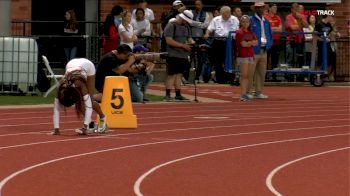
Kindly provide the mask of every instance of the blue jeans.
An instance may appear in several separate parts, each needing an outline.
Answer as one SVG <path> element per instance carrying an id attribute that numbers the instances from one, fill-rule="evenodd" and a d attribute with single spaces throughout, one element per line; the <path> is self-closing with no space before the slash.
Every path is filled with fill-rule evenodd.
<path id="1" fill-rule="evenodd" d="M 154 76 L 151 74 L 140 74 L 139 76 L 138 74 L 139 85 L 140 83 L 140 88 L 141 92 L 143 95 L 144 96 L 146 95 L 146 91 L 149 85 L 153 80 Z"/>
<path id="2" fill-rule="evenodd" d="M 72 47 L 68 48 L 64 48 L 65 53 L 67 60 L 67 62 L 76 57 L 77 53 L 77 47 Z"/>
<path id="3" fill-rule="evenodd" d="M 138 79 L 138 76 L 128 76 L 130 92 L 132 102 L 142 102 L 143 100 L 143 96 L 140 90 Z"/>

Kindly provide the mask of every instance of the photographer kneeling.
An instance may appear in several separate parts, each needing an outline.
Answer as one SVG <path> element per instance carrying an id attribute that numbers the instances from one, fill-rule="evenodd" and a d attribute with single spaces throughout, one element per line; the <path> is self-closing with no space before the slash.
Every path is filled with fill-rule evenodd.
<path id="1" fill-rule="evenodd" d="M 138 80 L 137 83 L 142 96 L 142 101 L 144 102 L 149 101 L 149 100 L 145 98 L 146 94 L 146 91 L 149 85 L 153 80 L 154 77 L 151 73 L 154 68 L 155 64 L 150 61 L 154 61 L 158 59 L 154 59 L 152 60 L 138 60 L 136 61 L 138 72 L 136 76 L 137 80 Z M 140 44 L 138 44 L 134 46 L 133 53 L 135 54 L 137 59 L 143 59 L 140 57 L 144 55 L 137 55 L 146 53 L 150 50 L 149 49 Z M 155 55 L 155 58 L 157 58 L 157 55 Z M 136 94 L 139 92 L 134 93 Z M 148 55 L 147 53 L 146 56 Z M 137 95 L 135 96 L 138 97 Z"/>

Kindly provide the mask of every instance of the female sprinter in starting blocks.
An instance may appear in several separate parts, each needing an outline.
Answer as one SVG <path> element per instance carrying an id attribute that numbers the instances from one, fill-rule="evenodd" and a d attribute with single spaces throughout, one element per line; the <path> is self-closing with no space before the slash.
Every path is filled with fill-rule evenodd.
<path id="1" fill-rule="evenodd" d="M 54 124 L 54 130 L 53 135 L 60 135 L 59 127 L 59 123 L 60 111 L 61 107 L 71 107 L 74 103 L 77 115 L 78 116 L 83 115 L 84 117 L 83 127 L 75 130 L 76 133 L 84 135 L 96 131 L 100 133 L 104 133 L 108 128 L 106 122 L 106 118 L 101 109 L 99 104 L 93 100 L 93 95 L 95 88 L 95 67 L 93 63 L 87 59 L 83 58 L 76 58 L 68 62 L 66 66 L 66 70 L 65 74 L 58 87 L 57 95 L 54 101 L 54 114 L 53 118 Z M 92 110 L 98 113 L 99 117 L 99 122 L 97 128 L 95 128 L 94 123 L 91 127 L 91 122 Z"/>

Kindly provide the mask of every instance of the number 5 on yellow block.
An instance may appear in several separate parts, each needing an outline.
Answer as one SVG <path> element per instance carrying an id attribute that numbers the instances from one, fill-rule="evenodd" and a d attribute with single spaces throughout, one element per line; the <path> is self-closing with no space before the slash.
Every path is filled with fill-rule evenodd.
<path id="1" fill-rule="evenodd" d="M 137 128 L 137 118 L 133 112 L 130 91 L 129 85 L 128 78 L 123 76 L 107 76 L 105 80 L 102 99 L 101 108 L 107 118 L 107 124 L 109 128 Z"/>

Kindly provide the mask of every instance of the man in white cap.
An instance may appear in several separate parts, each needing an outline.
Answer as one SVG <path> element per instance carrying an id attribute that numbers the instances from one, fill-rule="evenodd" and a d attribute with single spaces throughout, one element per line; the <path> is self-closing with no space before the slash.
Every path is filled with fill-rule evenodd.
<path id="1" fill-rule="evenodd" d="M 183 12 L 186 8 L 184 4 L 179 0 L 175 0 L 172 4 L 172 8 L 170 12 L 166 15 L 163 22 L 162 23 L 162 28 L 164 29 L 167 24 L 168 23 L 170 19 L 175 18 L 178 14 Z"/>
<path id="2" fill-rule="evenodd" d="M 174 100 L 181 101 L 185 101 L 189 100 L 181 95 L 181 84 L 182 74 L 186 67 L 190 66 L 188 59 L 191 49 L 189 41 L 191 40 L 191 34 L 190 29 L 188 24 L 192 23 L 193 15 L 191 11 L 186 10 L 176 16 L 174 21 L 167 24 L 164 30 L 164 35 L 167 45 L 167 50 L 168 54 L 167 61 L 167 76 L 165 84 L 166 90 L 166 95 L 164 99 L 166 101 L 172 101 L 173 99 L 170 93 L 174 86 L 176 95 Z"/>
<path id="3" fill-rule="evenodd" d="M 267 52 L 272 46 L 273 40 L 271 27 L 269 21 L 265 19 L 263 15 L 265 10 L 265 5 L 263 1 L 259 0 L 255 2 L 254 7 L 255 14 L 252 16 L 250 18 L 251 29 L 256 36 L 258 41 L 258 45 L 254 47 L 254 63 L 250 69 L 251 73 L 249 74 L 251 77 L 249 80 L 249 85 L 248 89 L 252 89 L 256 91 L 254 95 L 250 91 L 249 98 L 267 99 L 269 97 L 262 93 L 263 87 L 264 87 L 265 77 L 267 66 Z"/>

